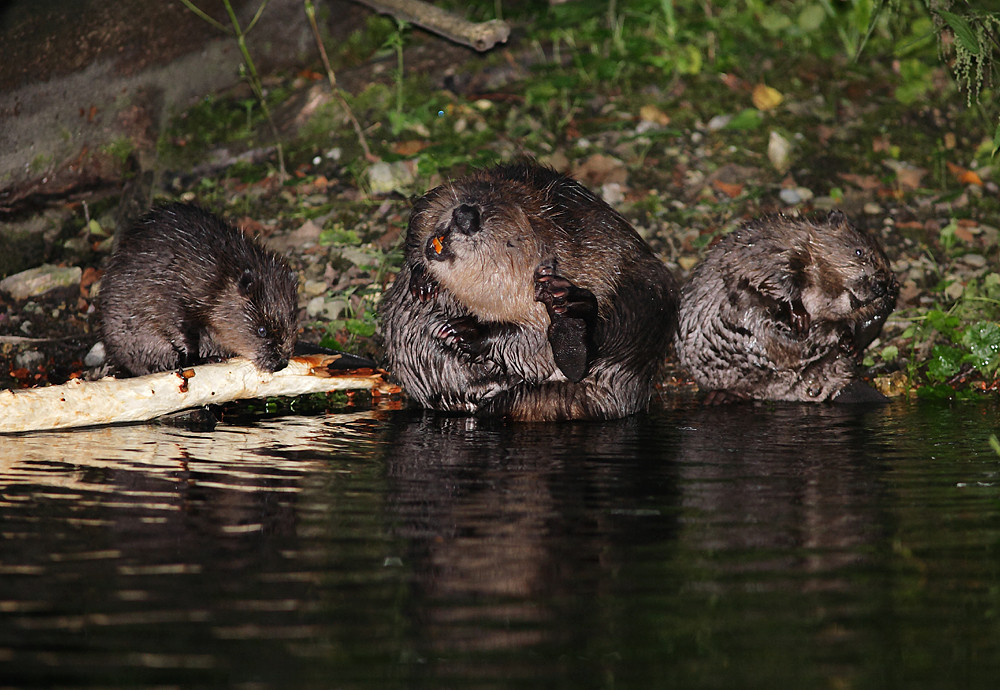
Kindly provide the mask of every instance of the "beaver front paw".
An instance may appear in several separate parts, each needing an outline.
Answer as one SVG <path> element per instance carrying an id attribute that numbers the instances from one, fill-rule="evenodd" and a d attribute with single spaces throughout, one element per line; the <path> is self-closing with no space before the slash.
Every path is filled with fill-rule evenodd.
<path id="1" fill-rule="evenodd" d="M 411 266 L 411 272 L 409 284 L 409 291 L 412 297 L 422 302 L 428 301 L 437 297 L 439 290 L 439 286 L 437 282 L 427 274 L 426 270 L 422 264 L 415 264 Z"/>
<path id="2" fill-rule="evenodd" d="M 447 346 L 460 351 L 472 357 L 477 357 L 485 351 L 488 345 L 489 329 L 474 316 L 452 318 L 444 323 L 435 331 L 435 336 L 443 341 Z"/>
<path id="3" fill-rule="evenodd" d="M 582 319 L 589 323 L 597 314 L 597 301 L 595 295 L 588 290 L 576 286 L 566 278 L 555 274 L 555 266 L 551 263 L 545 263 L 536 268 L 535 279 L 535 299 L 545 305 L 551 319 L 563 317 Z"/>

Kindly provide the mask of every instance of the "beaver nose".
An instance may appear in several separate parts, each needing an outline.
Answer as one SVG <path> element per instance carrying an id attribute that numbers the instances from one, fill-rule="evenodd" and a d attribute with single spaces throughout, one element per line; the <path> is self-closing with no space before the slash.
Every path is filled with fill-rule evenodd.
<path id="1" fill-rule="evenodd" d="M 472 235 L 480 230 L 480 213 L 477 207 L 467 204 L 463 204 L 454 210 L 452 220 L 453 226 L 459 231 L 466 235 Z"/>

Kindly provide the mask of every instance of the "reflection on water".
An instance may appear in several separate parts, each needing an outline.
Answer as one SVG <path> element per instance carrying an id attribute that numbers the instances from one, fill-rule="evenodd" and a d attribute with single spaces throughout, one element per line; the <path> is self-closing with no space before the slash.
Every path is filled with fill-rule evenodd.
<path id="1" fill-rule="evenodd" d="M 784 405 L 673 410 L 602 424 L 515 425 L 398 411 L 273 420 L 250 427 L 222 426 L 210 433 L 140 426 L 0 438 L 0 686 L 225 685 L 264 687 L 608 687 L 992 687 L 1000 663 L 1000 462 L 984 440 L 998 425 L 997 405 L 949 407 L 901 403 L 878 408 Z"/>

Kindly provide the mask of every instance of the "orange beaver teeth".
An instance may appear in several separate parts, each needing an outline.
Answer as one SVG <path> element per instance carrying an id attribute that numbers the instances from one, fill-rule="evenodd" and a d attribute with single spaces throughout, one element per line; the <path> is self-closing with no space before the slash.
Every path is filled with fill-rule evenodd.
<path id="1" fill-rule="evenodd" d="M 438 237 L 434 237 L 431 243 L 436 253 L 439 254 L 443 251 L 443 245 L 441 241 L 442 238 Z"/>

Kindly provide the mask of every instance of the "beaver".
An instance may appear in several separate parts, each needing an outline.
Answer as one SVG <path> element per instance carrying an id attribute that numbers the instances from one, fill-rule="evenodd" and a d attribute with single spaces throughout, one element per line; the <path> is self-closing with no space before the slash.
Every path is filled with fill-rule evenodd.
<path id="1" fill-rule="evenodd" d="M 709 391 L 709 403 L 749 398 L 794 401 L 866 401 L 884 398 L 858 379 L 858 366 L 865 348 L 877 337 L 898 296 L 899 285 L 877 240 L 855 228 L 841 212 L 833 211 L 825 219 L 813 220 L 772 216 L 752 221 L 723 238 L 699 264 L 681 290 L 679 324 L 674 347 L 678 363 L 688 371 L 701 389 Z"/>
<path id="2" fill-rule="evenodd" d="M 111 363 L 127 374 L 138 375 L 175 369 L 201 362 L 240 355 L 252 360 L 261 371 L 275 371 L 286 367 L 297 336 L 297 277 L 283 258 L 265 249 L 230 224 L 195 205 L 174 203 L 157 207 L 120 235 L 103 277 L 99 294 L 100 334 Z"/>
<path id="3" fill-rule="evenodd" d="M 433 189 L 415 203 L 406 234 L 404 266 L 380 303 L 380 333 L 388 368 L 416 402 L 427 408 L 530 421 L 619 418 L 646 408 L 676 325 L 678 286 L 668 269 L 622 216 L 576 181 L 531 160 L 519 160 L 475 172 Z"/>

